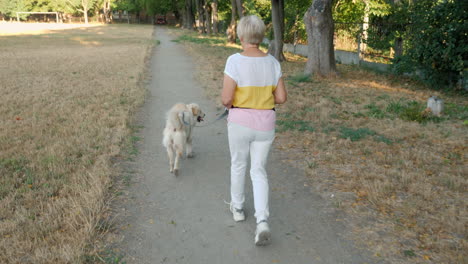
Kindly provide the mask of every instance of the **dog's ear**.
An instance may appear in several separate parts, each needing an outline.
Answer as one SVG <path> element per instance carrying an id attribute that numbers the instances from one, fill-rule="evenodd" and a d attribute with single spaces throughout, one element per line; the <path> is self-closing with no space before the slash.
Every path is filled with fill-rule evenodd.
<path id="1" fill-rule="evenodd" d="M 192 104 L 190 105 L 191 107 L 192 113 L 194 116 L 198 116 L 199 112 L 199 110 L 197 106 Z"/>

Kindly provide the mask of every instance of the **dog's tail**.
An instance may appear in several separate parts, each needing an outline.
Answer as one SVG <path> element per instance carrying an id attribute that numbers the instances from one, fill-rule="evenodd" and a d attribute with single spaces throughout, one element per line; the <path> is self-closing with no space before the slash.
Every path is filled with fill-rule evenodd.
<path id="1" fill-rule="evenodd" d="M 181 117 L 181 112 L 171 111 L 167 113 L 168 117 L 167 118 L 167 123 L 169 123 L 170 127 L 175 128 L 173 129 L 179 130 L 183 129 L 184 123 L 183 124 L 183 120 Z"/>

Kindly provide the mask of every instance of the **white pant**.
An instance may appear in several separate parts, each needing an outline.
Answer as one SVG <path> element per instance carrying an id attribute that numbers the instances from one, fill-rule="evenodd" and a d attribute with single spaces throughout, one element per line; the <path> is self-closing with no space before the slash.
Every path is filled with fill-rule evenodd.
<path id="1" fill-rule="evenodd" d="M 245 174 L 248 162 L 250 152 L 251 164 L 250 174 L 253 188 L 255 212 L 255 216 L 258 223 L 263 220 L 267 220 L 269 215 L 269 208 L 268 203 L 269 189 L 267 176 L 265 168 L 269 151 L 275 136 L 275 131 L 258 131 L 233 123 L 228 123 L 228 135 L 231 158 L 231 202 L 234 207 L 238 209 L 242 209 L 244 204 L 245 198 L 244 185 L 245 187 Z"/>

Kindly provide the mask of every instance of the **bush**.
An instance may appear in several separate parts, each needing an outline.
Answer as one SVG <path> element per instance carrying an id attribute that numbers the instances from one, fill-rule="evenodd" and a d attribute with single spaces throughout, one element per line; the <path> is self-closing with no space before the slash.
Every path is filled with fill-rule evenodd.
<path id="1" fill-rule="evenodd" d="M 401 73 L 408 70 L 419 71 L 424 81 L 434 88 L 441 89 L 447 87 L 454 87 L 457 82 L 461 77 L 463 70 L 468 67 L 468 45 L 466 45 L 466 29 L 468 26 L 468 5 L 466 1 L 450 0 L 442 1 L 422 0 L 416 2 L 411 8 L 412 10 L 410 18 L 410 31 L 407 37 L 407 49 L 405 55 L 395 62 L 395 70 Z"/>

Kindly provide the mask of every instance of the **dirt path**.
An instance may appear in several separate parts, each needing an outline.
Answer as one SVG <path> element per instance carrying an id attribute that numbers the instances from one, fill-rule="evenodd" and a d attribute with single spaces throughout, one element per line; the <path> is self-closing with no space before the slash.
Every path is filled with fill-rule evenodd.
<path id="1" fill-rule="evenodd" d="M 213 126 L 197 128 L 194 135 L 194 146 L 195 158 L 182 160 L 180 176 L 176 177 L 168 172 L 167 156 L 161 143 L 165 112 L 176 102 L 198 102 L 207 113 L 206 120 L 213 120 L 217 112 L 214 103 L 205 98 L 202 90 L 193 79 L 194 64 L 179 44 L 172 42 L 165 29 L 158 26 L 155 36 L 160 43 L 154 50 L 152 61 L 152 79 L 149 86 L 150 95 L 140 113 L 142 129 L 139 134 L 141 141 L 137 144 L 139 153 L 133 162 L 125 165 L 126 177 L 131 177 L 132 183 L 117 206 L 119 211 L 117 241 L 112 247 L 123 254 L 125 263 L 187 263 L 191 264 L 230 263 L 284 263 L 288 264 L 303 263 L 376 263 L 367 257 L 364 251 L 355 249 L 349 241 L 345 240 L 339 234 L 346 231 L 337 220 L 338 216 L 320 196 L 314 193 L 308 185 L 304 173 L 281 163 L 281 152 L 273 150 L 268 166 L 271 193 L 270 207 L 271 213 L 272 245 L 265 247 L 256 247 L 253 242 L 255 225 L 250 182 L 247 187 L 246 207 L 247 221 L 240 223 L 234 222 L 223 200 L 229 201 L 229 154 L 225 121 L 217 122 Z"/>

